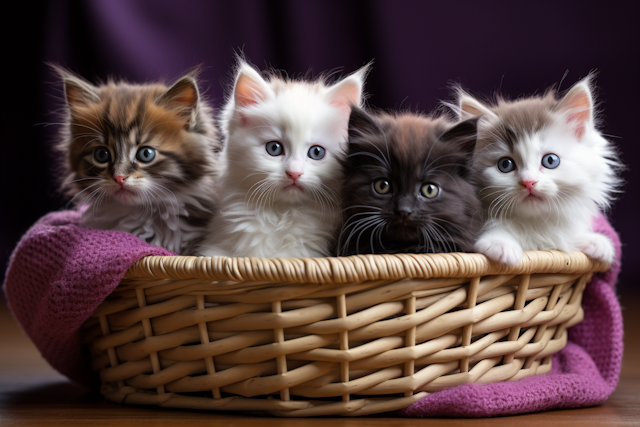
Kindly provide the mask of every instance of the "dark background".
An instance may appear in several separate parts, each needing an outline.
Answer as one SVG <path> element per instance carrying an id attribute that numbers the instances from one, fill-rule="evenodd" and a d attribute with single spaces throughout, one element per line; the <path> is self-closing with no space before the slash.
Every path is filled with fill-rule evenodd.
<path id="1" fill-rule="evenodd" d="M 366 83 L 370 107 L 431 111 L 440 100 L 450 99 L 450 84 L 457 82 L 476 95 L 491 95 L 498 91 L 511 98 L 541 92 L 554 84 L 563 90 L 596 69 L 597 96 L 603 120 L 601 129 L 619 147 L 625 170 L 626 191 L 608 214 L 623 241 L 622 294 L 640 290 L 640 229 L 636 219 L 640 205 L 640 146 L 637 135 L 640 118 L 640 48 L 639 2 L 540 1 L 530 2 L 468 2 L 308 0 L 269 1 L 125 0 L 59 0 L 3 5 L 3 54 L 2 121 L 3 136 L 0 250 L 1 275 L 20 236 L 41 216 L 66 204 L 56 193 L 51 146 L 57 131 L 55 112 L 62 104 L 61 84 L 44 64 L 48 61 L 58 63 L 94 82 L 115 75 L 138 83 L 163 78 L 170 82 L 196 65 L 203 63 L 206 95 L 216 108 L 221 106 L 230 80 L 235 52 L 242 50 L 250 61 L 262 68 L 269 65 L 298 75 L 337 69 L 347 74 L 373 59 L 375 63 Z"/>

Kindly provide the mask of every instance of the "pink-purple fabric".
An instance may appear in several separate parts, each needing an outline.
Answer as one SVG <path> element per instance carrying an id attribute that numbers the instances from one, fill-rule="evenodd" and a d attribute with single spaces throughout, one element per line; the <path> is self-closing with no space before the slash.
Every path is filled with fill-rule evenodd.
<path id="1" fill-rule="evenodd" d="M 38 221 L 22 238 L 11 257 L 4 285 L 4 289 L 13 314 L 36 345 L 45 359 L 57 370 L 75 382 L 92 387 L 97 386 L 97 376 L 90 368 L 90 359 L 81 339 L 81 326 L 117 285 L 129 267 L 146 255 L 175 255 L 170 251 L 147 244 L 126 233 L 85 228 L 79 225 L 79 214 L 71 211 L 50 213 Z M 569 330 L 569 344 L 554 357 L 552 371 L 546 375 L 530 377 L 519 381 L 485 385 L 467 384 L 431 394 L 396 414 L 408 417 L 481 417 L 527 413 L 560 408 L 575 408 L 595 405 L 607 399 L 616 387 L 620 373 L 623 350 L 623 330 L 621 310 L 615 294 L 615 284 L 620 266 L 617 262 L 608 273 L 596 275 L 585 291 L 583 299 L 584 321 Z M 595 230 L 609 236 L 614 242 L 620 260 L 620 242 L 615 232 L 604 217 L 600 216 L 594 223 Z"/>
<path id="2" fill-rule="evenodd" d="M 23 237 L 12 254 L 5 279 L 4 290 L 14 316 L 48 362 L 57 370 L 75 382 L 89 386 L 95 386 L 98 380 L 95 373 L 90 370 L 88 349 L 82 346 L 81 326 L 116 287 L 129 267 L 138 260 L 149 255 L 174 255 L 173 252 L 146 243 L 134 236 L 123 232 L 96 229 L 79 226 L 80 214 L 75 211 L 62 211 L 48 214 L 39 220 Z"/>
<path id="3" fill-rule="evenodd" d="M 553 357 L 552 370 L 549 374 L 529 377 L 515 382 L 504 382 L 485 385 L 468 384 L 455 387 L 429 395 L 400 412 L 403 416 L 414 417 L 482 417 L 528 413 L 554 409 L 586 407 L 596 405 L 607 399 L 616 388 L 621 370 L 623 351 L 623 333 L 622 312 L 615 293 L 615 286 L 621 265 L 617 261 L 608 272 L 595 275 L 586 288 L 583 297 L 584 321 L 569 329 L 569 341 L 566 347 Z M 607 235 L 614 242 L 617 260 L 621 259 L 621 246 L 619 238 L 605 217 L 601 215 L 593 222 L 594 231 Z"/>

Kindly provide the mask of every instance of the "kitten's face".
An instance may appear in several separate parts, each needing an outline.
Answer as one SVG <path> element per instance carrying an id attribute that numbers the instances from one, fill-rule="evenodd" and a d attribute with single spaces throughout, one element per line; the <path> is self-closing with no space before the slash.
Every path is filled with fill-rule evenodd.
<path id="1" fill-rule="evenodd" d="M 76 78 L 69 78 L 64 82 L 70 111 L 69 136 L 65 142 L 71 173 L 68 184 L 76 204 L 93 204 L 109 199 L 127 205 L 161 204 L 163 200 L 172 200 L 174 191 L 210 172 L 212 154 L 212 130 L 198 122 L 197 111 L 198 96 L 194 81 L 189 78 L 182 79 L 170 89 L 161 85 L 136 86 L 120 83 L 94 87 Z"/>
<path id="2" fill-rule="evenodd" d="M 475 143 L 475 121 L 471 120 L 454 126 L 442 119 L 432 119 L 416 115 L 384 116 L 377 118 L 355 108 L 350 121 L 349 155 L 345 161 L 345 167 L 349 174 L 343 189 L 343 198 L 345 222 L 339 238 L 339 254 L 413 252 L 469 251 L 478 225 L 472 220 L 480 205 L 473 186 L 467 179 L 467 168 Z"/>
<path id="3" fill-rule="evenodd" d="M 482 168 L 483 181 L 486 185 L 482 188 L 481 197 L 491 206 L 492 214 L 511 211 L 514 215 L 525 216 L 536 216 L 548 214 L 554 209 L 558 209 L 557 201 L 562 194 L 569 197 L 576 191 L 586 171 L 573 162 L 571 152 L 575 150 L 577 143 L 569 132 L 563 132 L 550 122 L 543 128 L 526 132 L 519 132 L 508 131 L 509 125 L 503 122 L 491 130 L 491 135 L 500 134 L 500 139 L 494 140 L 492 144 L 481 144 L 484 148 L 479 151 L 478 165 Z"/>
<path id="4" fill-rule="evenodd" d="M 343 112 L 331 105 L 318 93 L 312 93 L 303 83 L 290 83 L 290 87 L 283 87 L 281 92 L 272 98 L 256 104 L 243 110 L 239 125 L 231 134 L 229 148 L 230 172 L 238 177 L 234 179 L 254 201 L 260 203 L 298 203 L 307 199 L 313 199 L 335 187 L 341 176 L 338 158 L 343 155 L 346 143 L 346 120 Z"/>
<path id="5" fill-rule="evenodd" d="M 241 68 L 236 83 L 233 110 L 226 130 L 229 136 L 227 150 L 229 183 L 246 196 L 247 200 L 256 206 L 301 204 L 315 201 L 323 206 L 337 204 L 337 192 L 342 174 L 339 160 L 344 154 L 347 136 L 348 102 L 360 103 L 362 76 L 350 77 L 335 85 L 328 87 L 321 83 L 286 81 L 273 77 L 267 82 L 251 68 L 247 66 Z"/>
<path id="6" fill-rule="evenodd" d="M 545 218 L 562 215 L 566 205 L 598 192 L 598 183 L 608 168 L 585 132 L 584 124 L 580 128 L 576 119 L 562 111 L 562 104 L 551 95 L 541 98 L 532 98 L 511 102 L 503 102 L 486 113 L 479 126 L 477 151 L 475 164 L 481 179 L 481 197 L 489 209 L 489 215 L 498 218 L 502 217 Z"/>

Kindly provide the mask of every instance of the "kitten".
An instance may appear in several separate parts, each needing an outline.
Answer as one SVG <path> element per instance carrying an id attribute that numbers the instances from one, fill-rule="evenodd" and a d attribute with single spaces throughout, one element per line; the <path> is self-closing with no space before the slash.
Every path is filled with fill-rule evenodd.
<path id="1" fill-rule="evenodd" d="M 339 193 L 342 176 L 340 160 L 346 149 L 350 104 L 360 105 L 362 101 L 362 90 L 368 65 L 331 86 L 323 80 L 313 81 L 293 80 L 270 73 L 265 79 L 250 65 L 240 59 L 237 71 L 233 93 L 224 108 L 221 117 L 221 129 L 227 140 L 223 154 L 229 166 L 223 180 L 221 205 L 218 216 L 211 221 L 206 238 L 197 250 L 198 254 L 210 256 L 297 257 L 330 256 L 334 231 L 340 222 Z"/>
<path id="2" fill-rule="evenodd" d="M 433 117 L 409 113 L 372 115 L 358 108 L 353 108 L 349 124 L 349 144 L 348 155 L 343 162 L 348 174 L 343 189 L 344 223 L 338 239 L 338 255 L 377 253 L 472 252 L 474 240 L 483 222 L 480 216 L 481 206 L 469 169 L 476 142 L 476 117 L 456 124 L 443 117 Z"/>
<path id="3" fill-rule="evenodd" d="M 81 224 L 90 227 L 128 232 L 151 244 L 161 246 L 179 254 L 184 252 L 188 242 L 201 236 L 213 208 L 213 189 L 218 161 L 215 151 L 220 149 L 218 134 L 213 122 L 211 109 L 199 95 L 195 73 L 182 77 L 170 88 L 160 83 L 139 85 L 113 81 L 97 86 L 54 66 L 63 79 L 67 106 L 58 149 L 65 157 L 63 190 L 82 211 Z"/>
<path id="4" fill-rule="evenodd" d="M 544 95 L 512 101 L 498 100 L 497 105 L 487 106 L 461 91 L 459 98 L 461 117 L 482 115 L 478 130 L 478 143 L 474 168 L 480 181 L 480 193 L 489 217 L 475 246 L 476 251 L 502 263 L 512 265 L 520 262 L 523 250 L 538 250 L 557 249 L 565 251 L 580 250 L 595 259 L 612 262 L 614 258 L 614 247 L 609 238 L 592 232 L 591 223 L 598 210 L 607 208 L 619 181 L 616 173 L 619 163 L 613 147 L 596 129 L 595 112 L 589 77 L 574 85 L 559 101 L 550 90 Z"/>

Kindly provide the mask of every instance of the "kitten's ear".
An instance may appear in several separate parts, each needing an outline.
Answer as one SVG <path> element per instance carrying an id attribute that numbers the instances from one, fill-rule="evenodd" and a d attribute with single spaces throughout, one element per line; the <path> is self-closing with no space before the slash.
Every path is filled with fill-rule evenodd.
<path id="1" fill-rule="evenodd" d="M 351 106 L 351 113 L 349 118 L 348 133 L 350 143 L 364 136 L 382 132 L 374 118 L 364 110 L 355 106 Z"/>
<path id="2" fill-rule="evenodd" d="M 484 116 L 492 118 L 498 117 L 487 107 L 481 102 L 461 90 L 458 90 L 458 111 L 460 120 L 465 120 L 477 116 Z"/>
<path id="3" fill-rule="evenodd" d="M 245 62 L 241 60 L 239 67 L 235 83 L 233 96 L 236 107 L 245 107 L 265 100 L 270 97 L 272 91 L 266 82 L 255 69 Z"/>
<path id="4" fill-rule="evenodd" d="M 328 93 L 328 98 L 330 103 L 337 106 L 338 108 L 347 110 L 352 105 L 361 107 L 363 100 L 363 93 L 364 81 L 369 71 L 370 71 L 371 63 L 369 63 L 331 87 Z"/>
<path id="5" fill-rule="evenodd" d="M 575 134 L 579 139 L 583 136 L 588 126 L 592 125 L 594 120 L 593 105 L 593 100 L 590 88 L 590 81 L 591 77 L 588 77 L 572 87 L 569 91 L 559 102 L 556 107 L 556 110 L 566 115 L 567 123 L 572 126 Z"/>
<path id="6" fill-rule="evenodd" d="M 65 96 L 67 103 L 71 108 L 78 107 L 85 107 L 91 104 L 100 102 L 100 98 L 97 88 L 83 79 L 72 74 L 63 68 L 54 64 L 48 64 L 63 80 Z"/>
<path id="7" fill-rule="evenodd" d="M 466 154 L 467 162 L 472 157 L 477 141 L 477 128 L 479 116 L 474 117 L 458 123 L 441 135 L 439 139 L 444 142 L 451 145 L 456 145 L 460 151 Z"/>
<path id="8" fill-rule="evenodd" d="M 190 123 L 193 121 L 195 110 L 196 112 L 199 100 L 199 93 L 196 81 L 190 74 L 180 79 L 170 88 L 167 91 L 156 98 L 155 103 L 169 109 L 180 111 L 180 114 L 188 118 Z"/>

